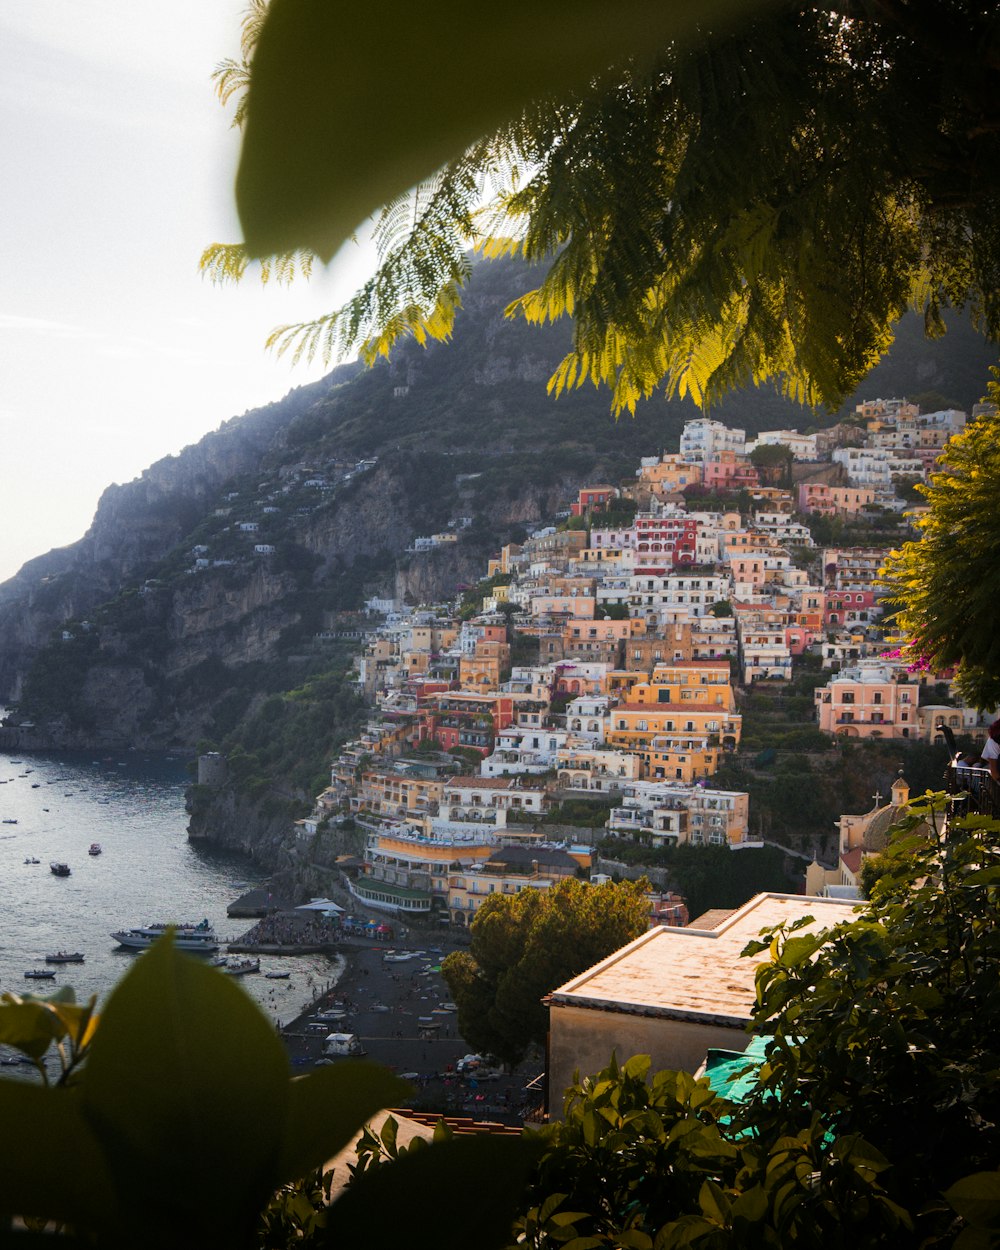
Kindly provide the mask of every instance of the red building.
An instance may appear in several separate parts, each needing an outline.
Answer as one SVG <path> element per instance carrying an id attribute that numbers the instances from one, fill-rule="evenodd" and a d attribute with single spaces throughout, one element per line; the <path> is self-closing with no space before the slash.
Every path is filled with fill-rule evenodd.
<path id="1" fill-rule="evenodd" d="M 617 489 L 611 486 L 602 485 L 579 490 L 577 502 L 573 503 L 570 510 L 573 516 L 582 516 L 589 512 L 595 512 L 606 511 L 611 501 L 616 498 L 618 493 Z"/>
<path id="2" fill-rule="evenodd" d="M 637 566 L 669 565 L 674 568 L 695 564 L 699 521 L 683 514 L 672 514 L 659 517 L 645 516 L 635 518 L 634 528 L 636 537 Z"/>

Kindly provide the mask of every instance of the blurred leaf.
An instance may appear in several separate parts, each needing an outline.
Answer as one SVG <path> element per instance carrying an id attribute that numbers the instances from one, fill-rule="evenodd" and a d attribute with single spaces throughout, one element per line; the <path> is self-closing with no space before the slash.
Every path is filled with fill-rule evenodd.
<path id="1" fill-rule="evenodd" d="M 367 1120 L 378 1111 L 401 1102 L 413 1088 L 376 1065 L 365 1063 L 353 1063 L 349 1065 L 323 1068 L 291 1083 L 287 1119 L 278 1172 L 279 1182 L 295 1179 L 328 1160 L 358 1135 Z"/>
<path id="2" fill-rule="evenodd" d="M 698 25 L 733 20 L 750 6 L 737 0 L 617 0 L 611 16 L 604 0 L 547 1 L 512 0 L 501 10 L 446 0 L 423 7 L 393 0 L 378 7 L 377 21 L 370 6 L 326 0 L 272 0 L 253 58 L 242 156 L 237 179 L 237 202 L 248 252 L 256 258 L 307 246 L 327 261 L 362 220 L 395 196 L 428 177 L 477 138 L 516 116 L 533 99 L 580 86 L 615 62 L 631 57 L 649 60 L 666 42 L 693 37 Z"/>
<path id="3" fill-rule="evenodd" d="M 945 1191 L 944 1196 L 951 1206 L 970 1224 L 977 1228 L 989 1229 L 995 1232 L 1000 1229 L 1000 1171 L 976 1173 L 963 1178 Z"/>
<path id="4" fill-rule="evenodd" d="M 104 1150 L 125 1218 L 144 1228 L 148 1245 L 239 1244 L 247 1235 L 276 1183 L 278 1159 L 289 1099 L 289 1070 L 286 1055 L 269 1022 L 239 987 L 193 957 L 176 952 L 169 940 L 160 940 L 134 965 L 108 1001 L 80 1083 L 84 1116 Z M 150 1186 L 165 1196 L 156 1221 L 149 1221 Z"/>
<path id="5" fill-rule="evenodd" d="M 0 1043 L 11 1046 L 36 1059 L 45 1054 L 52 1042 L 65 1036 L 68 1030 L 64 1021 L 45 1001 L 25 999 L 17 1002 L 6 1002 L 0 1005 Z"/>
<path id="6" fill-rule="evenodd" d="M 465 1250 L 474 1244 L 477 1250 L 507 1245 L 530 1165 L 537 1154 L 537 1146 L 523 1137 L 462 1138 L 434 1145 L 362 1175 L 330 1209 L 327 1234 L 331 1244 L 361 1246 L 368 1250 L 397 1250 L 404 1241 L 408 1250 Z"/>
<path id="7" fill-rule="evenodd" d="M 0 1216 L 35 1216 L 67 1222 L 92 1229 L 105 1228 L 114 1214 L 113 1192 L 100 1149 L 81 1115 L 80 1100 L 75 1091 L 45 1087 L 16 1080 L 0 1081 L 0 1212 Z"/>

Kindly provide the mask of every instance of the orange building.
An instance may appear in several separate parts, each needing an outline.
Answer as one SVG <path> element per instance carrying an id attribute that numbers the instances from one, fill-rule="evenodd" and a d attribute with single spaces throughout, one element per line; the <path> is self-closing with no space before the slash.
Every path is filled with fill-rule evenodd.
<path id="1" fill-rule="evenodd" d="M 741 731 L 741 716 L 736 713 L 728 662 L 691 660 L 656 666 L 650 681 L 634 684 L 628 694 L 628 701 L 612 709 L 607 740 L 609 747 L 630 751 L 641 759 L 645 777 L 660 777 L 688 782 L 714 774 L 721 750 L 737 747 Z"/>

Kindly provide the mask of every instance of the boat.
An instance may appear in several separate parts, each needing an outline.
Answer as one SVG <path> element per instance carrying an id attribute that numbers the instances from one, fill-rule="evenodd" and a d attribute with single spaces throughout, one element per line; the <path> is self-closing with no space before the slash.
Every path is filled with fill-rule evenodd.
<path id="1" fill-rule="evenodd" d="M 71 870 L 67 863 L 54 861 L 50 863 L 50 871 L 55 875 L 61 877 L 67 877 L 71 874 Z"/>
<path id="2" fill-rule="evenodd" d="M 173 929 L 173 941 L 176 948 L 183 951 L 213 954 L 219 950 L 219 940 L 206 919 L 197 924 L 181 924 L 157 923 L 114 932 L 110 935 L 125 949 L 147 949 L 158 939 L 164 936 L 169 929 Z"/>
<path id="3" fill-rule="evenodd" d="M 40 860 L 36 857 L 26 857 L 23 864 L 29 864 L 36 865 L 40 863 Z"/>
<path id="4" fill-rule="evenodd" d="M 33 969 L 25 972 L 24 977 L 28 979 L 53 979 L 56 974 L 55 969 Z"/>
<path id="5" fill-rule="evenodd" d="M 16 825 L 19 821 L 15 818 L 4 818 L 2 822 L 4 824 L 12 825 Z"/>
<path id="6" fill-rule="evenodd" d="M 290 972 L 286 971 L 269 971 L 264 974 L 267 979 L 288 979 L 290 976 Z"/>
<path id="7" fill-rule="evenodd" d="M 240 976 L 260 971 L 260 961 L 258 957 L 257 959 L 244 959 L 228 964 L 225 970 L 229 975 Z"/>
<path id="8" fill-rule="evenodd" d="M 95 842 L 90 844 L 88 851 L 88 855 L 95 856 L 102 854 L 102 848 L 100 843 Z"/>
<path id="9" fill-rule="evenodd" d="M 215 957 L 214 957 L 209 961 L 210 966 L 223 968 L 227 966 L 228 962 L 228 956 L 224 955 L 220 955 Z"/>
<path id="10" fill-rule="evenodd" d="M 383 955 L 383 963 L 396 963 L 407 962 L 411 960 L 415 957 L 415 953 L 409 952 L 404 952 L 398 953 L 392 952 L 388 952 Z"/>
<path id="11" fill-rule="evenodd" d="M 83 963 L 85 959 L 84 953 L 78 952 L 71 953 L 59 951 L 53 954 L 47 954 L 44 962 L 52 964 L 75 963 Z"/>

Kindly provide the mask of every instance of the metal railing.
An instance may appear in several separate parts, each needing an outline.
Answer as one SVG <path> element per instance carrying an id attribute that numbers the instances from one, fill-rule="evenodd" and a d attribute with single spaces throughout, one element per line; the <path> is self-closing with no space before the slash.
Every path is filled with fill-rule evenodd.
<path id="1" fill-rule="evenodd" d="M 1000 785 L 985 766 L 972 766 L 953 763 L 946 768 L 945 778 L 947 793 L 953 797 L 955 814 L 976 814 L 1000 819 Z"/>
<path id="2" fill-rule="evenodd" d="M 1000 819 L 1000 784 L 992 776 L 988 767 L 984 764 L 961 763 L 954 733 L 950 727 L 940 723 L 936 728 L 947 746 L 949 753 L 949 763 L 945 771 L 945 790 L 953 799 L 953 811 L 957 814 L 976 814 Z"/>

